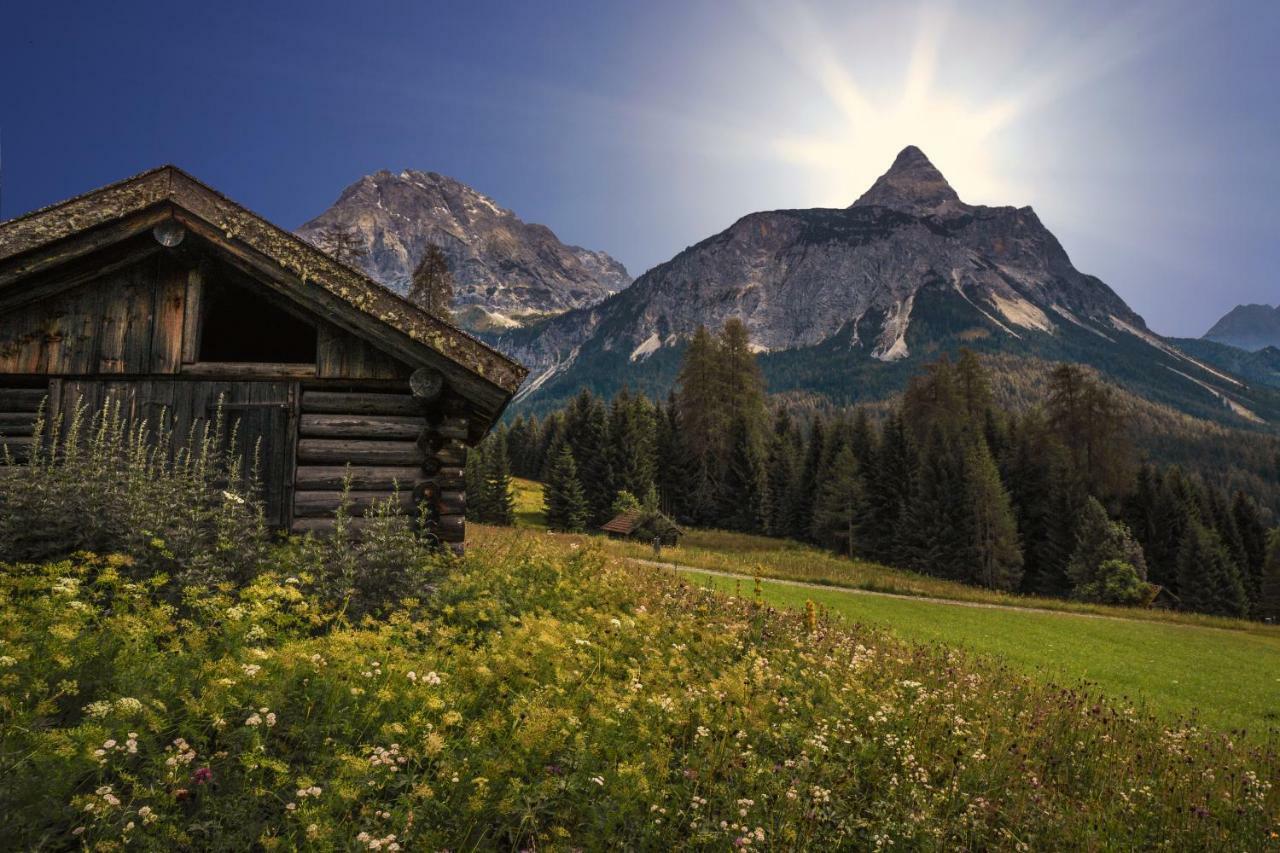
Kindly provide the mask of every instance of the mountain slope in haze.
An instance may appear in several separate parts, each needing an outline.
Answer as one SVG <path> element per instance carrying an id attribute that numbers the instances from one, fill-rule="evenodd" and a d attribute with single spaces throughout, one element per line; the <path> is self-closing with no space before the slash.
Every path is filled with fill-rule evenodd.
<path id="1" fill-rule="evenodd" d="M 1280 348 L 1280 306 L 1273 307 L 1266 305 L 1250 304 L 1237 306 L 1225 315 L 1204 335 L 1203 339 L 1249 351 L 1256 351 L 1269 347 Z"/>
<path id="2" fill-rule="evenodd" d="M 966 205 L 919 148 L 907 147 L 878 181 L 849 208 L 783 210 L 751 214 L 641 276 L 631 287 L 602 302 L 502 336 L 498 345 L 533 369 L 521 400 L 541 406 L 572 394 L 581 383 L 606 392 L 623 384 L 662 394 L 673 378 L 684 344 L 700 324 L 714 329 L 731 317 L 742 318 L 759 350 L 771 391 L 811 390 L 841 401 L 868 399 L 900 388 L 921 362 L 961 347 L 1088 363 L 1149 397 L 1197 414 L 1258 423 L 1280 418 L 1280 396 L 1253 387 L 1187 355 L 1147 329 L 1145 323 L 1106 283 L 1075 269 L 1064 249 L 1030 208 Z"/>
<path id="3" fill-rule="evenodd" d="M 1197 339 L 1170 338 L 1170 342 L 1185 353 L 1247 381 L 1280 389 L 1280 348 L 1269 345 L 1254 352 L 1203 338 Z"/>
<path id="4" fill-rule="evenodd" d="M 456 285 L 455 308 L 461 322 L 477 330 L 508 327 L 528 320 L 596 303 L 627 286 L 632 281 L 623 265 L 605 253 L 563 244 L 548 227 L 527 222 L 465 184 L 434 172 L 404 171 L 397 174 L 382 170 L 347 186 L 333 206 L 298 229 L 298 235 L 314 242 L 327 227 L 347 228 L 369 253 L 357 263 L 374 278 L 401 294 L 407 292 L 413 270 L 431 242 L 442 246 Z"/>

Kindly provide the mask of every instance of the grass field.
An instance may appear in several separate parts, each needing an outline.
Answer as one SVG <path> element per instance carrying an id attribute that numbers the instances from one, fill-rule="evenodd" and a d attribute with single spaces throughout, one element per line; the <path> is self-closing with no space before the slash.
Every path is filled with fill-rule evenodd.
<path id="1" fill-rule="evenodd" d="M 1060 683 L 1090 682 L 1109 695 L 1146 704 L 1151 711 L 1169 719 L 1192 716 L 1215 729 L 1244 729 L 1256 734 L 1280 727 L 1280 629 L 1252 622 L 1156 610 L 1108 607 L 1061 600 L 1004 594 L 860 561 L 851 561 L 799 543 L 721 531 L 690 530 L 679 548 L 665 550 L 661 558 L 685 567 L 744 575 L 742 582 L 690 570 L 685 574 L 722 592 L 752 594 L 752 575 L 764 578 L 764 599 L 780 607 L 802 608 L 809 599 L 839 618 L 881 626 L 910 641 L 950 645 L 999 660 L 1042 679 Z M 518 525 L 541 527 L 541 485 L 531 481 L 518 481 L 516 491 Z M 610 556 L 653 560 L 647 544 L 597 538 L 592 539 Z M 768 579 L 816 584 L 828 589 L 770 583 Z M 882 592 L 919 599 L 867 595 L 847 590 Z"/>
<path id="2" fill-rule="evenodd" d="M 1056 683 L 1091 682 L 1107 694 L 1134 702 L 1165 718 L 1196 716 L 1207 728 L 1244 729 L 1256 734 L 1280 727 L 1280 631 L 1268 635 L 1193 626 L 1060 613 L 945 604 L 832 589 L 816 589 L 765 580 L 762 584 L 762 598 L 776 606 L 802 610 L 809 599 L 827 612 L 847 620 L 884 627 L 905 640 L 949 644 L 992 657 Z M 692 571 L 687 576 L 723 592 L 752 594 L 752 582 Z"/>

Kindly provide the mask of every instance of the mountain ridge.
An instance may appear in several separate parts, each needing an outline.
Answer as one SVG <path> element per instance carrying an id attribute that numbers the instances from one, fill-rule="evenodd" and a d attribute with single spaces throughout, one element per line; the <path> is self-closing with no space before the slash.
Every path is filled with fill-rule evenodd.
<path id="1" fill-rule="evenodd" d="M 407 294 L 413 270 L 431 243 L 441 246 L 455 282 L 455 312 L 462 323 L 478 330 L 508 327 L 600 301 L 632 283 L 624 266 L 606 253 L 564 243 L 545 225 L 525 222 L 513 212 L 459 180 L 435 172 L 382 170 L 364 176 L 346 187 L 332 206 L 297 229 L 299 235 L 315 243 L 329 227 L 347 230 L 366 254 L 354 263 L 390 289 Z"/>
<path id="2" fill-rule="evenodd" d="M 495 338 L 500 347 L 532 368 L 519 400 L 567 396 L 584 380 L 601 388 L 625 384 L 657 390 L 672 378 L 680 349 L 700 324 L 714 329 L 731 317 L 742 319 L 765 365 L 787 363 L 785 371 L 851 400 L 861 395 L 858 383 L 880 384 L 875 371 L 968 346 L 991 351 L 1018 351 L 1093 364 L 1165 401 L 1182 400 L 1183 409 L 1256 424 L 1280 418 L 1280 403 L 1230 374 L 1185 353 L 1147 328 L 1145 321 L 1099 278 L 1080 272 L 1031 207 L 966 205 L 918 147 L 901 151 L 888 171 L 849 207 L 752 212 L 641 275 L 632 286 L 598 303 Z M 779 388 L 776 371 L 769 388 Z"/>
<path id="3" fill-rule="evenodd" d="M 1280 304 L 1274 307 L 1263 304 L 1239 304 L 1221 318 L 1203 335 L 1203 339 L 1253 352 L 1270 347 L 1280 348 Z"/>

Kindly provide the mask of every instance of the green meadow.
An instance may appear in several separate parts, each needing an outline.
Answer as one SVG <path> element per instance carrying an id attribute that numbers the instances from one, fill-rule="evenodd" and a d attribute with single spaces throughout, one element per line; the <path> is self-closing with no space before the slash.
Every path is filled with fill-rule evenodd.
<path id="1" fill-rule="evenodd" d="M 1254 734 L 1280 728 L 1280 631 L 1263 633 L 1121 618 L 920 600 L 836 589 L 821 589 L 765 579 L 760 588 L 765 601 L 777 607 L 803 609 L 809 600 L 838 619 L 882 627 L 905 640 L 957 646 L 1004 662 L 1049 681 L 1060 683 L 1090 682 L 1110 696 L 1131 701 L 1167 719 L 1190 718 L 1210 728 L 1245 730 Z M 753 582 L 690 570 L 687 577 L 723 592 L 753 595 Z"/>

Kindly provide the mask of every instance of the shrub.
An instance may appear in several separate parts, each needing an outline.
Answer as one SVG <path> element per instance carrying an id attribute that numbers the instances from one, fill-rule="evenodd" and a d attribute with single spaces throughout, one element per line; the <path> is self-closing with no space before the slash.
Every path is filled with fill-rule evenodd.
<path id="1" fill-rule="evenodd" d="M 158 428 L 145 420 L 129 421 L 117 399 L 93 413 L 78 405 L 67 424 L 39 417 L 31 457 L 22 465 L 9 465 L 0 477 L 0 561 L 49 559 L 83 550 L 124 553 L 133 557 L 128 569 L 139 578 L 167 572 L 180 580 L 180 585 L 243 584 L 260 571 L 270 542 L 258 495 L 255 468 L 229 449 L 235 445 L 234 429 L 226 442 L 221 410 L 212 420 L 201 421 L 178 443 L 162 423 Z"/>
<path id="2" fill-rule="evenodd" d="M 346 500 L 340 510 L 335 535 L 283 541 L 265 523 L 255 464 L 246 465 L 236 449 L 236 430 L 225 431 L 221 409 L 212 420 L 198 422 L 180 442 L 161 424 L 129 420 L 116 400 L 95 413 L 78 406 L 67 425 L 38 419 L 33 455 L 23 464 L 0 468 L 0 562 L 38 561 L 63 557 L 82 551 L 123 555 L 114 570 L 138 581 L 167 576 L 174 581 L 161 586 L 176 604 L 190 591 L 224 587 L 244 587 L 269 568 L 305 577 L 316 602 L 355 618 L 384 610 L 405 598 L 422 598 L 448 559 L 420 537 L 394 497 L 371 508 L 357 537 Z"/>
<path id="3" fill-rule="evenodd" d="M 1076 595 L 1083 600 L 1115 605 L 1134 606 L 1150 604 L 1156 593 L 1156 587 L 1139 578 L 1137 570 L 1130 563 L 1116 559 L 1102 561 L 1090 582 L 1077 588 Z"/>

